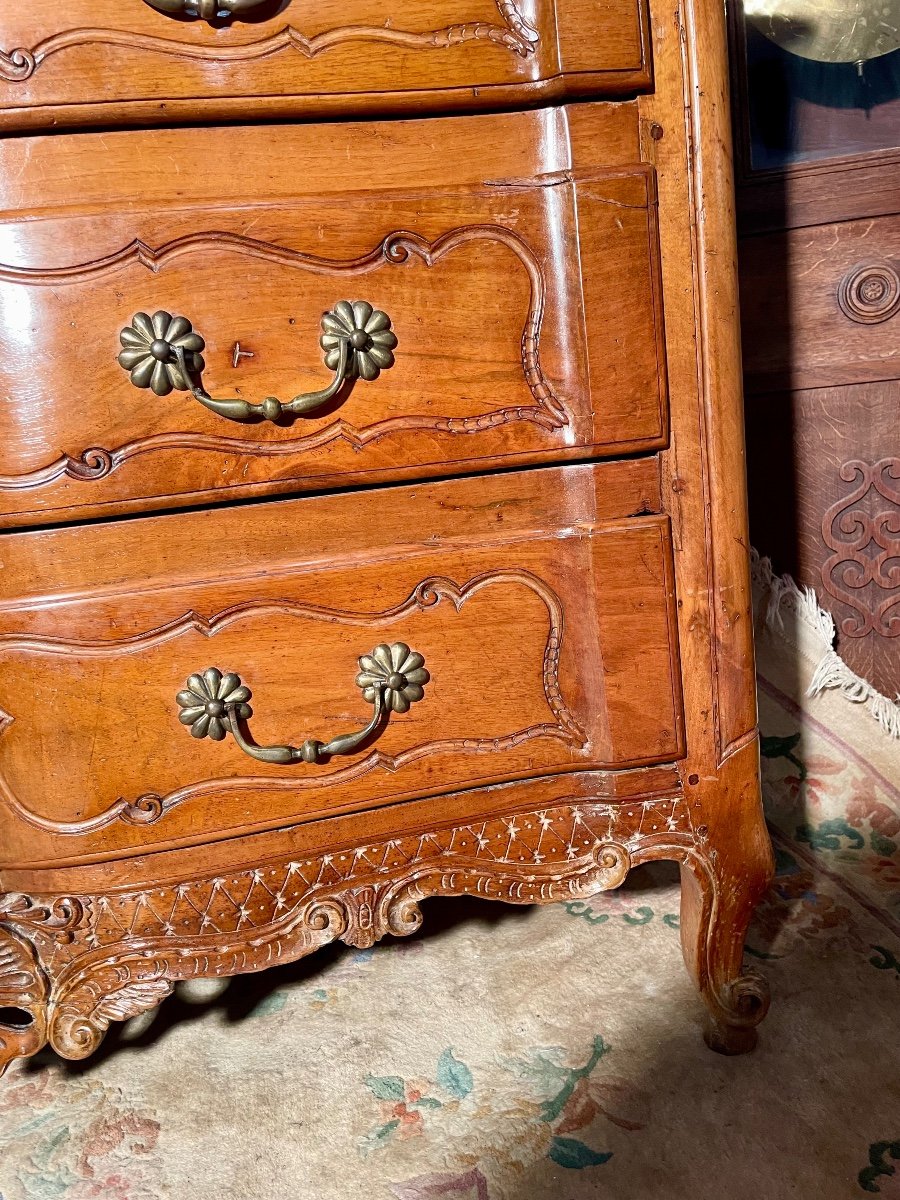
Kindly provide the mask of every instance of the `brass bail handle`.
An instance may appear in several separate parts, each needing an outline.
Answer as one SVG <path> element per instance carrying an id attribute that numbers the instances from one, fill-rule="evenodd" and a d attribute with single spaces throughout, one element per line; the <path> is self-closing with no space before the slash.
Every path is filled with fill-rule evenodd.
<path id="1" fill-rule="evenodd" d="M 162 13 L 176 17 L 181 16 L 193 19 L 200 19 L 210 21 L 228 21 L 270 1 L 268 0 L 144 0 L 149 6 Z"/>
<path id="2" fill-rule="evenodd" d="M 202 406 L 232 421 L 264 420 L 275 421 L 287 414 L 307 414 L 322 406 L 339 392 L 343 385 L 358 378 L 370 382 L 394 365 L 397 340 L 388 315 L 365 301 L 340 301 L 322 316 L 320 344 L 326 366 L 334 373 L 331 382 L 320 390 L 300 394 L 285 402 L 269 396 L 258 404 L 236 398 L 214 399 L 202 385 L 204 340 L 188 318 L 160 310 L 151 315 L 139 311 L 119 334 L 121 347 L 117 360 L 136 388 L 150 390 L 161 398 L 175 391 L 189 391 Z"/>
<path id="3" fill-rule="evenodd" d="M 282 765 L 304 762 L 310 764 L 320 763 L 333 756 L 351 754 L 395 713 L 404 713 L 424 696 L 424 686 L 430 679 L 423 657 L 403 642 L 378 645 L 370 655 L 360 656 L 356 684 L 362 690 L 364 699 L 373 705 L 373 713 L 367 724 L 358 731 L 337 736 L 326 743 L 311 737 L 298 747 L 290 745 L 260 746 L 247 737 L 242 728 L 253 714 L 249 704 L 252 694 L 239 675 L 212 667 L 189 676 L 184 689 L 178 692 L 179 720 L 195 738 L 223 741 L 230 732 L 242 751 L 259 761 Z"/>

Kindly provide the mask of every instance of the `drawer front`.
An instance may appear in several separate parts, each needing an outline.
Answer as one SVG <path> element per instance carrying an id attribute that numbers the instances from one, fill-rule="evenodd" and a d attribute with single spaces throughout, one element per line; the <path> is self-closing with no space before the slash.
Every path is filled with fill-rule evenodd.
<path id="1" fill-rule="evenodd" d="M 900 324 L 900 217 L 893 215 L 787 231 L 744 240 L 741 247 L 741 303 L 746 387 L 749 392 L 762 393 L 782 389 L 811 389 L 873 383 L 895 379 L 898 374 L 896 346 Z"/>
<path id="2" fill-rule="evenodd" d="M 292 820 L 561 771 L 625 767 L 672 760 L 680 754 L 682 722 L 668 522 L 662 515 L 625 516 L 660 505 L 657 464 L 651 461 L 586 466 L 64 530 L 6 536 L 6 589 L 0 628 L 0 795 L 3 805 L 3 852 L 8 862 L 60 861 L 209 839 Z"/>
<path id="3" fill-rule="evenodd" d="M 263 489 L 312 489 L 588 454 L 609 455 L 659 448 L 667 437 L 663 328 L 660 309 L 655 182 L 651 169 L 634 161 L 634 108 L 594 106 L 573 129 L 566 111 L 369 126 L 188 130 L 66 139 L 16 140 L 5 144 L 9 207 L 0 221 L 0 318 L 6 350 L 0 380 L 10 402 L 0 406 L 0 520 L 10 523 L 109 513 L 136 505 L 186 504 Z M 473 146 L 508 138 L 486 182 L 484 160 L 472 161 Z M 68 169 L 83 166 L 83 185 L 73 197 Z M 171 172 L 180 161 L 187 177 L 176 187 Z M 30 182 L 15 181 L 19 164 Z"/>
<path id="4" fill-rule="evenodd" d="M 31 0 L 26 4 L 5 4 L 0 19 L 0 121 L 8 128 L 41 128 L 50 124 L 155 123 L 228 116 L 363 114 L 456 107 L 470 110 L 576 96 L 634 91 L 649 84 L 646 4 L 641 0 L 456 0 L 390 0 L 386 8 L 365 0 L 280 0 L 227 0 L 215 7 L 210 0 Z M 212 7 L 236 10 L 233 21 L 190 16 Z"/>

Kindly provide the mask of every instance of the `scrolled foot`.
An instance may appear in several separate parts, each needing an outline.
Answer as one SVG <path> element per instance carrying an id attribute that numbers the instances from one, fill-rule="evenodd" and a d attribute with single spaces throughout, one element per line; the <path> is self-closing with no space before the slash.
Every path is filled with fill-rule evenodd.
<path id="1" fill-rule="evenodd" d="M 757 1030 L 755 1026 L 739 1026 L 724 1024 L 708 1013 L 704 1029 L 704 1039 L 708 1047 L 715 1052 L 729 1056 L 735 1056 L 748 1053 L 755 1048 L 757 1041 Z"/>
<path id="2" fill-rule="evenodd" d="M 8 930 L 0 928 L 0 1077 L 15 1059 L 29 1057 L 42 1048 L 47 1040 L 47 984 L 30 945 L 22 938 Z"/>

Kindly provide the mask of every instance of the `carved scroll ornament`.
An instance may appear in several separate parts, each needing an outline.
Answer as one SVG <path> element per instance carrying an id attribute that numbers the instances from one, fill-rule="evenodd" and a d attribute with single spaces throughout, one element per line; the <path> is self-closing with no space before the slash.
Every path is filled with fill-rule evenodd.
<path id="1" fill-rule="evenodd" d="M 227 252 L 320 275 L 357 276 L 417 259 L 431 270 L 443 257 L 474 242 L 492 243 L 509 249 L 527 273 L 530 284 L 530 298 L 521 336 L 520 351 L 524 380 L 535 403 L 507 407 L 473 416 L 447 416 L 422 413 L 389 418 L 358 428 L 340 418 L 304 436 L 273 441 L 176 431 L 136 439 L 117 448 L 89 447 L 76 457 L 65 453 L 51 463 L 17 475 L 0 475 L 0 491 L 42 487 L 64 477 L 84 481 L 100 480 L 131 459 L 146 453 L 176 449 L 274 457 L 312 451 L 342 440 L 357 450 L 394 433 L 421 431 L 446 434 L 477 434 L 514 421 L 526 421 L 551 431 L 568 425 L 570 416 L 541 369 L 540 344 L 546 294 L 546 278 L 534 250 L 516 233 L 496 224 L 458 227 L 431 241 L 411 232 L 393 232 L 369 253 L 352 260 L 326 259 L 237 234 L 217 232 L 190 234 L 155 249 L 137 241 L 95 262 L 54 269 L 26 268 L 0 264 L 0 281 L 50 287 L 97 282 L 137 262 L 155 274 L 182 257 L 195 254 Z"/>
<path id="2" fill-rule="evenodd" d="M 829 509 L 822 520 L 822 539 L 832 552 L 822 567 L 822 581 L 826 592 L 852 610 L 852 615 L 841 621 L 840 630 L 847 637 L 861 637 L 871 633 L 884 637 L 900 637 L 900 458 L 886 458 L 871 464 L 856 460 L 845 462 L 840 469 L 840 479 L 856 486 Z"/>
<path id="3" fill-rule="evenodd" d="M 416 32 L 393 27 L 390 23 L 339 27 L 308 37 L 290 25 L 252 41 L 214 47 L 207 43 L 181 40 L 118 29 L 90 28 L 68 30 L 52 35 L 30 49 L 20 48 L 0 52 L 0 79 L 12 83 L 26 82 L 50 57 L 78 47 L 112 46 L 146 54 L 158 54 L 210 64 L 235 65 L 266 59 L 285 50 L 291 50 L 310 60 L 326 52 L 355 42 L 393 46 L 408 51 L 443 50 L 473 42 L 491 43 L 524 59 L 533 54 L 539 42 L 539 33 L 530 26 L 514 0 L 495 0 L 501 24 L 477 20 L 458 22 L 426 32 Z"/>
<path id="4" fill-rule="evenodd" d="M 78 918 L 67 940 L 50 926 L 34 925 L 28 942 L 0 919 L 0 998 L 34 1017 L 25 1031 L 9 1031 L 0 1024 L 0 1073 L 13 1058 L 33 1053 L 48 1041 L 63 1057 L 81 1059 L 97 1048 L 112 1021 L 124 1020 L 156 1006 L 179 980 L 256 971 L 301 957 L 336 939 L 363 949 L 388 934 L 409 935 L 421 925 L 420 901 L 434 895 L 475 895 L 521 905 L 583 899 L 620 885 L 633 864 L 673 857 L 694 873 L 704 893 L 707 919 L 715 911 L 721 885 L 701 828 L 694 829 L 688 802 L 679 797 L 608 804 L 562 799 L 546 809 L 495 816 L 293 859 L 284 857 L 212 876 L 143 889 L 78 896 Z M 769 999 L 764 980 L 752 972 L 725 981 L 718 976 L 711 942 L 710 960 L 701 985 L 711 1011 L 735 1026 L 751 1029 L 765 1014 Z M 33 910 L 56 911 L 60 899 L 40 898 L 26 901 Z"/>

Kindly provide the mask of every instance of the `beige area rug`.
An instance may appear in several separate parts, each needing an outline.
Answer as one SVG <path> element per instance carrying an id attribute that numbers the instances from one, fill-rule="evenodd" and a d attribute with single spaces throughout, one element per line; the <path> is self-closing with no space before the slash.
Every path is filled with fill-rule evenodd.
<path id="1" fill-rule="evenodd" d="M 682 964 L 679 946 L 677 876 L 665 866 L 640 870 L 618 894 L 530 911 L 463 901 L 430 902 L 422 935 L 360 953 L 339 947 L 261 976 L 182 987 L 156 1014 L 112 1031 L 97 1057 L 79 1066 L 46 1057 L 12 1068 L 0 1088 L 0 1194 L 3 1200 L 244 1200 L 626 1200 L 863 1200 L 866 1195 L 900 1198 L 900 749 L 866 708 L 834 690 L 804 699 L 817 664 L 789 625 L 760 635 L 761 714 L 767 806 L 778 856 L 778 875 L 749 938 L 749 956 L 770 978 L 774 1000 L 755 1054 L 734 1060 L 713 1055 L 701 1042 L 701 1011 Z"/>

